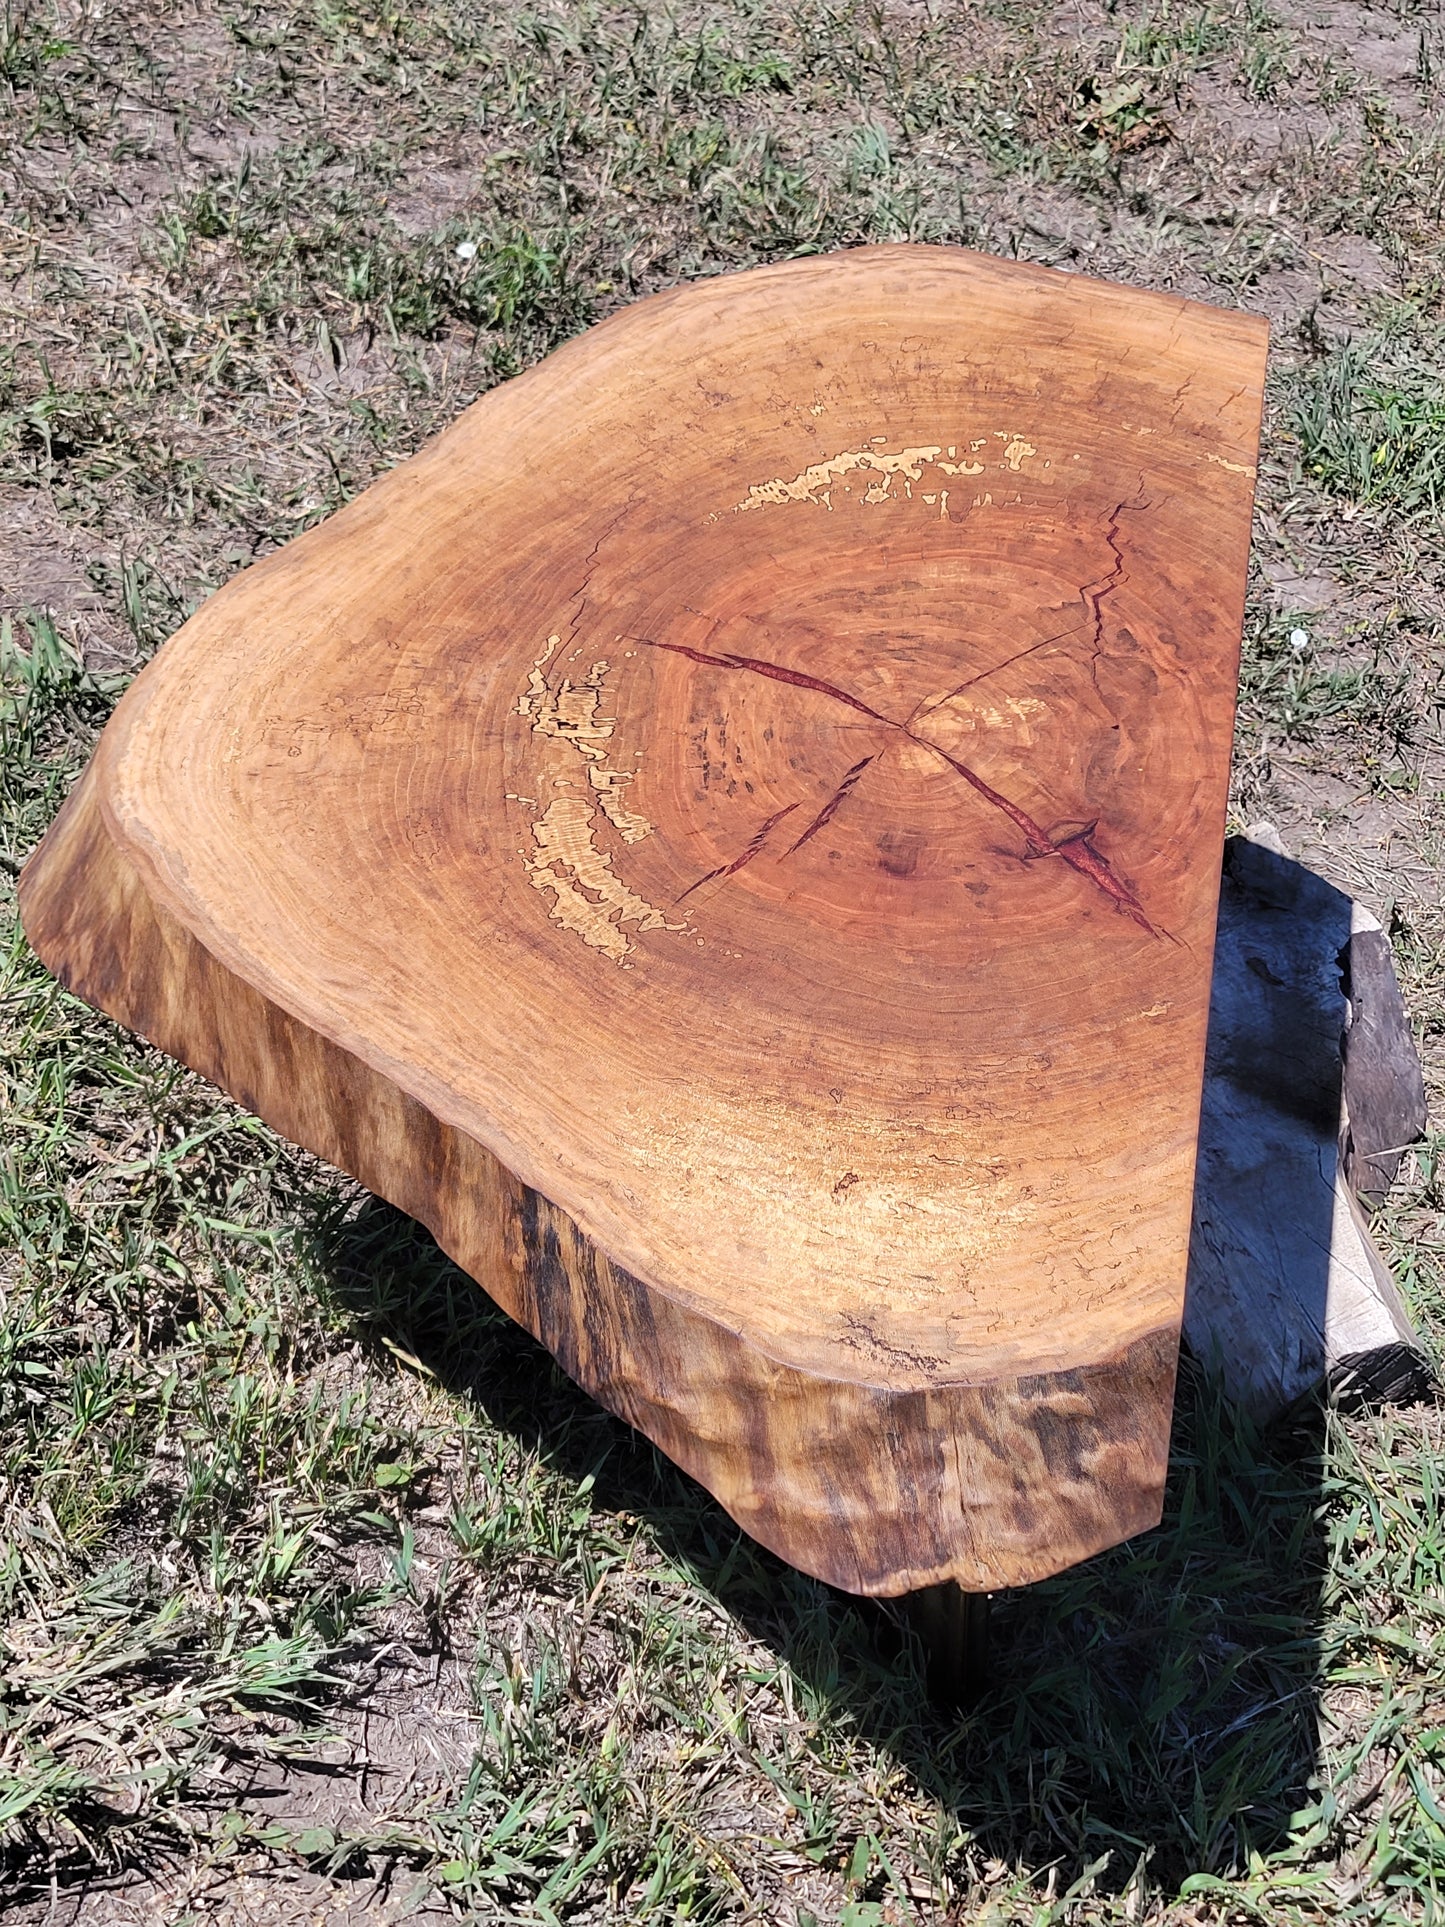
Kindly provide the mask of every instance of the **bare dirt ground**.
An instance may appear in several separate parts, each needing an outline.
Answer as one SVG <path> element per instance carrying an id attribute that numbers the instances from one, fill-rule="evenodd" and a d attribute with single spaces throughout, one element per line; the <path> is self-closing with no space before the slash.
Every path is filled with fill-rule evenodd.
<path id="1" fill-rule="evenodd" d="M 58 995 L 13 932 L 13 879 L 129 675 L 205 595 L 413 451 L 480 393 L 624 301 L 684 278 L 862 240 L 938 239 L 1254 310 L 1273 322 L 1273 370 L 1243 667 L 1234 806 L 1374 908 L 1390 931 L 1438 1106 L 1445 1056 L 1445 770 L 1438 733 L 1445 605 L 1445 18 L 1416 0 L 1013 0 L 724 0 L 705 6 L 297 0 L 297 5 L 10 0 L 0 11 L 0 612 L 5 1159 L 0 1174 L 0 1839 L 17 1923 L 757 1920 L 771 1922 L 1432 1920 L 1445 1866 L 1445 1565 L 1440 1412 L 1302 1413 L 1260 1438 L 1186 1372 L 1165 1525 L 1076 1573 L 1001 1602 L 997 1686 L 962 1722 L 928 1710 L 910 1646 L 888 1614 L 829 1593 L 752 1549 L 706 1498 L 578 1394 L 402 1220 L 274 1140 L 208 1089 Z M 1429 1139 L 1380 1227 L 1431 1344 L 1443 1336 L 1440 1138 Z"/>

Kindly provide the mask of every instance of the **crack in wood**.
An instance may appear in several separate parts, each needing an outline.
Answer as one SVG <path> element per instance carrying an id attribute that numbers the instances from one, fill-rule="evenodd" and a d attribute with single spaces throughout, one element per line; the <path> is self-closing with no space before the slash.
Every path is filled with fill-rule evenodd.
<path id="1" fill-rule="evenodd" d="M 1064 629 L 1033 642 L 1000 661 L 972 675 L 937 699 L 922 699 L 908 719 L 905 726 L 910 727 L 948 705 L 969 689 L 1049 646 L 1077 633 L 1084 624 L 1076 621 Z"/>
<path id="2" fill-rule="evenodd" d="M 782 854 L 789 857 L 827 825 L 860 779 L 864 772 L 883 753 L 879 751 L 861 759 L 845 775 L 826 804 L 792 845 Z"/>
<path id="3" fill-rule="evenodd" d="M 1094 582 L 1080 586 L 1080 594 L 1092 619 L 1091 653 L 1089 660 L 1090 675 L 1096 692 L 1103 701 L 1098 680 L 1098 661 L 1104 647 L 1104 623 L 1103 602 L 1128 579 L 1124 557 L 1119 545 L 1121 515 L 1126 512 L 1139 512 L 1149 508 L 1151 503 L 1122 500 L 1112 511 L 1104 533 L 1104 541 L 1114 559 L 1113 566 L 1105 575 Z"/>
<path id="4" fill-rule="evenodd" d="M 828 696 L 940 757 L 976 793 L 1011 820 L 1024 836 L 1026 861 L 1055 855 L 1096 886 L 1120 911 L 1152 936 L 1165 935 L 1148 917 L 1138 897 L 1114 872 L 1108 859 L 1092 839 L 1097 823 L 1057 840 L 1032 817 L 963 762 L 904 722 L 888 717 L 828 680 L 765 659 L 705 651 L 689 645 L 629 634 L 627 641 L 681 656 L 704 666 L 751 673 Z M 796 803 L 770 819 L 739 859 L 698 879 L 683 896 L 716 877 L 730 875 L 759 853 L 765 833 Z M 1128 504 L 1120 504 L 1114 519 Z"/>
<path id="5" fill-rule="evenodd" d="M 734 875 L 760 854 L 773 828 L 801 805 L 795 801 L 784 806 L 769 816 L 757 830 L 742 853 L 730 863 L 720 866 L 700 877 L 675 899 L 675 903 L 680 903 L 708 882 Z"/>

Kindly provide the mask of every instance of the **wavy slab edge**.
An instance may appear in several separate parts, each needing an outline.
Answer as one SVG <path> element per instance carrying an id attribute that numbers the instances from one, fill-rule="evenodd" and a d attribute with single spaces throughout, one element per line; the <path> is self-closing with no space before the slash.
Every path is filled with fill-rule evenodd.
<path id="1" fill-rule="evenodd" d="M 36 953 L 68 989 L 223 1089 L 279 1132 L 426 1225 L 443 1250 L 549 1351 L 572 1379 L 707 1488 L 742 1529 L 789 1563 L 847 1592 L 892 1597 L 952 1581 L 971 1594 L 1035 1582 L 1158 1523 L 1161 1513 L 1178 1345 L 1177 1324 L 1146 1334 L 1112 1357 L 1080 1369 L 907 1389 L 824 1377 L 775 1360 L 724 1326 L 615 1266 L 560 1209 L 366 1061 L 309 1027 L 226 968 L 154 897 L 107 815 L 104 755 L 94 760 L 20 878 L 21 919 Z"/>

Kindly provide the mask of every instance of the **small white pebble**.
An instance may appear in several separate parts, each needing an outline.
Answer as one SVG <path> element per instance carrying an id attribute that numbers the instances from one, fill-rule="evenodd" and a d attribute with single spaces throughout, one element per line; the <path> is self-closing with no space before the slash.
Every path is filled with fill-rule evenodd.
<path id="1" fill-rule="evenodd" d="M 477 243 L 470 240 L 465 240 L 456 245 L 455 251 L 456 257 L 463 261 L 469 261 L 475 257 L 478 251 Z"/>
<path id="2" fill-rule="evenodd" d="M 1289 639 L 1290 647 L 1297 653 L 1302 652 L 1309 647 L 1310 639 L 1308 632 L 1300 627 L 1290 631 Z"/>

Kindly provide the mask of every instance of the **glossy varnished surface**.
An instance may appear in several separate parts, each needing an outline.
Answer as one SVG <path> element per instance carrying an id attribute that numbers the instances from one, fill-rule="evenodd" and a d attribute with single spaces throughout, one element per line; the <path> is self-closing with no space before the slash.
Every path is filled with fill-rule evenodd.
<path id="1" fill-rule="evenodd" d="M 873 249 L 699 285 L 630 309 L 479 404 L 429 451 L 211 601 L 166 648 L 118 712 L 63 836 L 27 875 L 27 920 L 41 953 L 91 997 L 243 1094 L 261 1112 L 414 1209 L 577 1376 L 696 1471 L 769 1544 L 839 1582 L 881 1592 L 950 1575 L 976 1587 L 1040 1572 L 1146 1523 L 1161 1476 L 1184 1267 L 1263 349 L 1263 326 L 1249 318 L 940 249 Z M 244 994 L 308 1037 L 386 1088 L 496 1169 L 508 1277 L 445 1226 L 448 1184 L 418 1138 L 350 1152 L 261 1061 L 240 1079 L 237 1038 L 201 1049 L 194 980 L 203 953 L 210 1001 Z M 129 966 L 142 906 L 192 946 L 167 992 Z M 835 1451 L 836 1479 L 804 1466 Z"/>

